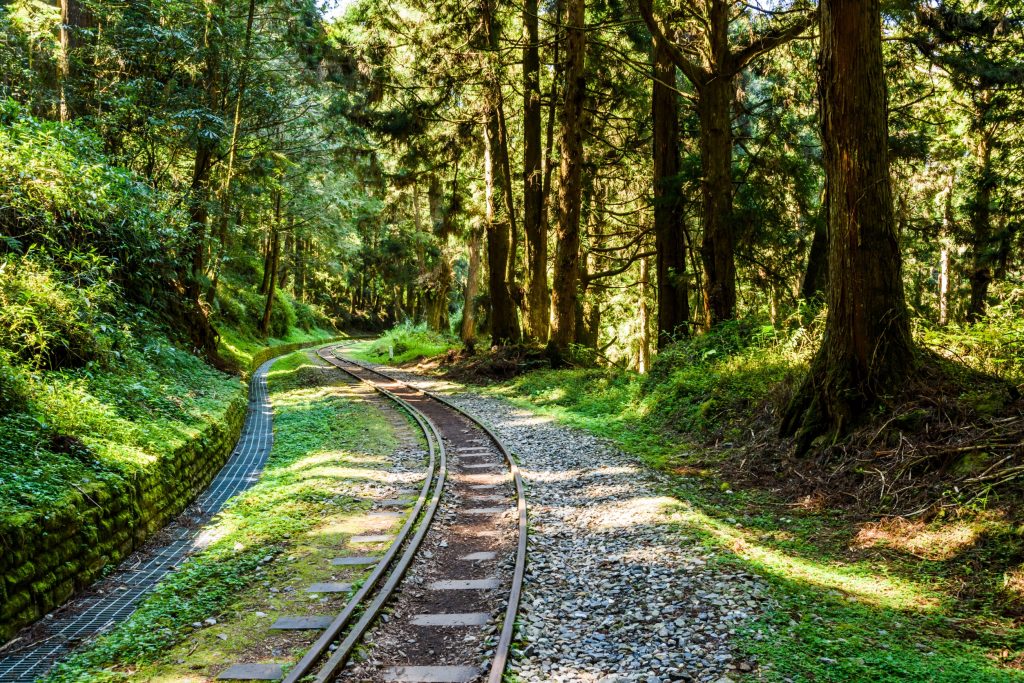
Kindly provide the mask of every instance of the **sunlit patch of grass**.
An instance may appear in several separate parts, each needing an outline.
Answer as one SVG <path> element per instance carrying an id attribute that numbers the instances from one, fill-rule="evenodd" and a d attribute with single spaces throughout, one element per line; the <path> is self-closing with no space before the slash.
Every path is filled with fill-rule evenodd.
<path id="1" fill-rule="evenodd" d="M 940 523 L 930 526 L 919 520 L 910 520 L 900 517 L 893 517 L 865 523 L 861 525 L 852 545 L 857 548 L 869 548 L 879 546 L 896 549 L 919 558 L 936 561 L 952 559 L 964 550 L 974 545 L 979 537 L 979 526 L 975 523 L 961 520 L 945 523 Z"/>
<path id="2" fill-rule="evenodd" d="M 797 581 L 826 590 L 836 591 L 869 605 L 910 612 L 931 612 L 937 610 L 941 604 L 937 596 L 923 587 L 910 581 L 896 577 L 876 575 L 869 567 L 861 565 L 846 565 L 810 560 L 760 544 L 745 530 L 711 516 L 690 505 L 682 504 L 674 508 L 673 515 L 689 532 L 710 535 L 716 542 L 757 567 L 761 573 L 771 574 L 788 581 Z"/>
<path id="3" fill-rule="evenodd" d="M 350 535 L 367 530 L 366 503 L 354 495 L 352 474 L 377 477 L 377 472 L 365 466 L 345 467 L 346 459 L 386 458 L 398 444 L 393 424 L 370 403 L 351 401 L 348 386 L 312 388 L 311 384 L 324 377 L 301 352 L 282 359 L 269 383 L 275 410 L 275 444 L 263 475 L 255 486 L 231 501 L 204 532 L 210 543 L 176 573 L 170 574 L 130 619 L 55 669 L 48 680 L 52 682 L 123 680 L 187 680 L 196 673 L 192 665 L 202 666 L 205 678 L 243 656 L 249 661 L 292 661 L 311 635 L 271 637 L 267 630 L 273 617 L 288 613 L 334 614 L 347 595 L 312 596 L 303 590 L 311 581 L 359 581 L 366 568 L 331 568 L 328 559 L 352 552 L 343 544 Z M 277 652 L 263 649 L 265 642 L 277 643 Z M 391 525 L 394 520 L 377 520 L 378 526 Z M 204 624 L 209 617 L 218 620 L 214 626 Z"/>

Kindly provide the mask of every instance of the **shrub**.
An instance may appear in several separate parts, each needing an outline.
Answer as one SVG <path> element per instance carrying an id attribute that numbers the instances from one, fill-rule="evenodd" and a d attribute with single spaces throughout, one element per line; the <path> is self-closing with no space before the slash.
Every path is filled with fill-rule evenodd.
<path id="1" fill-rule="evenodd" d="M 106 278 L 102 262 L 70 274 L 57 270 L 47 257 L 33 250 L 28 257 L 13 256 L 0 260 L 0 348 L 36 368 L 53 369 L 79 367 L 89 361 L 104 360 L 113 349 L 118 332 L 116 321 L 116 289 Z"/>

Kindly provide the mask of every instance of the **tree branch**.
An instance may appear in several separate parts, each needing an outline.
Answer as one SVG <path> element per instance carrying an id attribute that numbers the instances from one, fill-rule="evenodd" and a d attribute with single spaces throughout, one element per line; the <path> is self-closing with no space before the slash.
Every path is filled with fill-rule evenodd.
<path id="1" fill-rule="evenodd" d="M 817 9 L 788 26 L 771 30 L 731 54 L 729 69 L 730 76 L 736 74 L 754 59 L 798 37 L 802 34 L 817 21 Z"/>
<path id="2" fill-rule="evenodd" d="M 699 89 L 709 80 L 710 74 L 704 69 L 686 57 L 674 42 L 668 39 L 662 26 L 653 13 L 652 0 L 638 0 L 639 11 L 654 39 L 660 45 L 665 47 L 670 58 L 692 84 Z"/>

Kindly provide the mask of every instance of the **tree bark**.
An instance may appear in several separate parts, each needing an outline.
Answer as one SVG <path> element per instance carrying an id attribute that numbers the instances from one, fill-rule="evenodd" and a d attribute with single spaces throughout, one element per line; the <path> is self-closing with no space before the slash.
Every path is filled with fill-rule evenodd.
<path id="1" fill-rule="evenodd" d="M 704 290 L 705 321 L 711 326 L 734 317 L 736 302 L 736 279 L 734 253 L 734 231 L 732 223 L 733 185 L 731 173 L 732 151 L 731 111 L 733 96 L 732 78 L 718 77 L 708 81 L 699 93 L 697 108 L 701 124 L 700 147 L 702 170 L 703 232 L 701 248 L 701 257 L 705 273 Z"/>
<path id="2" fill-rule="evenodd" d="M 547 301 L 547 236 L 543 216 L 544 204 L 542 164 L 542 112 L 540 83 L 538 0 L 525 0 L 523 10 L 523 80 L 524 102 L 523 125 L 524 136 L 523 163 L 523 224 L 526 241 L 528 278 L 527 297 L 526 336 L 542 343 L 547 341 L 549 311 Z"/>
<path id="3" fill-rule="evenodd" d="M 565 0 L 565 82 L 560 123 L 560 179 L 556 233 L 557 240 L 552 295 L 553 316 L 550 345 L 558 354 L 564 355 L 576 336 L 575 323 L 579 272 L 580 223 L 582 186 L 584 101 L 586 94 L 585 70 L 586 48 L 585 19 L 585 0 Z"/>
<path id="4" fill-rule="evenodd" d="M 81 0 L 60 0 L 61 20 L 59 35 L 60 50 L 58 54 L 57 67 L 59 90 L 59 116 L 61 122 L 67 122 L 81 115 L 82 107 L 74 83 L 75 77 L 73 61 L 86 42 L 83 38 L 83 29 L 92 28 L 95 23 L 92 14 Z"/>
<path id="5" fill-rule="evenodd" d="M 678 96 L 675 90 L 676 68 L 664 47 L 656 43 L 654 49 L 654 73 L 652 93 L 654 206 L 654 219 L 658 308 L 658 324 L 657 347 L 662 348 L 679 337 L 687 335 L 690 317 L 686 256 L 685 205 L 679 186 L 679 153 Z"/>
<path id="6" fill-rule="evenodd" d="M 475 226 L 470 231 L 468 246 L 468 260 L 467 277 L 464 292 L 464 302 L 463 315 L 460 330 L 460 338 L 467 349 L 472 351 L 476 340 L 476 300 L 479 293 L 479 287 L 481 260 L 481 248 L 482 232 L 479 227 Z"/>
<path id="7" fill-rule="evenodd" d="M 275 296 L 277 277 L 277 272 L 280 254 L 280 236 L 278 228 L 280 224 L 281 214 L 281 191 L 276 191 L 275 196 L 275 214 L 274 223 L 271 229 L 270 242 L 271 246 L 270 269 L 265 305 L 260 327 L 261 333 L 265 336 L 269 335 L 273 305 Z"/>
<path id="8" fill-rule="evenodd" d="M 992 197 L 995 186 L 995 175 L 992 169 L 992 140 L 988 131 L 980 130 L 976 146 L 978 168 L 974 195 L 970 212 L 972 231 L 972 265 L 970 277 L 971 293 L 966 315 L 967 322 L 976 323 L 984 317 L 987 306 L 988 287 L 992 279 L 995 249 L 992 238 Z"/>
<path id="9" fill-rule="evenodd" d="M 511 237 L 509 224 L 502 205 L 504 185 L 507 181 L 498 154 L 499 126 L 496 107 L 489 105 L 484 128 L 485 136 L 485 174 L 486 228 L 490 311 L 489 318 L 493 345 L 502 345 L 519 342 L 519 332 L 515 306 L 510 291 L 507 276 Z"/>
<path id="10" fill-rule="evenodd" d="M 813 360 L 809 376 L 791 404 L 781 428 L 784 435 L 798 434 L 797 450 L 806 452 L 815 437 L 825 433 L 841 434 L 868 416 L 873 406 L 902 385 L 913 367 L 914 355 L 903 288 L 901 254 L 898 243 L 889 171 L 886 90 L 881 47 L 881 22 L 879 0 L 822 0 L 820 7 L 821 52 L 819 74 L 823 151 L 829 211 L 829 248 L 828 313 L 822 345 Z"/>

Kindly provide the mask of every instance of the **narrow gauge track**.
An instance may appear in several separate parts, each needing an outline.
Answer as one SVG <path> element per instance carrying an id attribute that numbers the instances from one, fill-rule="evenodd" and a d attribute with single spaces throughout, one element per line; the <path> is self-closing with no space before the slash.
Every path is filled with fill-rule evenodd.
<path id="1" fill-rule="evenodd" d="M 525 496 L 520 472 L 506 447 L 488 428 L 441 397 L 395 379 L 376 370 L 337 355 L 343 344 L 317 350 L 320 358 L 383 394 L 409 413 L 421 427 L 429 447 L 429 465 L 420 494 L 402 529 L 361 587 L 283 681 L 295 683 L 310 676 L 318 683 L 351 678 L 430 683 L 500 682 L 508 659 L 525 569 L 527 518 Z M 380 641 L 369 656 L 382 666 L 346 665 L 375 622 L 379 623 Z M 497 611 L 500 625 L 497 642 L 487 650 L 489 667 L 480 644 Z M 415 561 L 422 580 L 403 583 L 403 576 Z M 448 515 L 440 524 L 432 524 L 441 503 Z M 377 621 L 386 605 L 393 615 L 385 624 Z M 423 550 L 425 538 L 431 550 Z M 245 678 L 224 674 L 221 678 Z"/>

